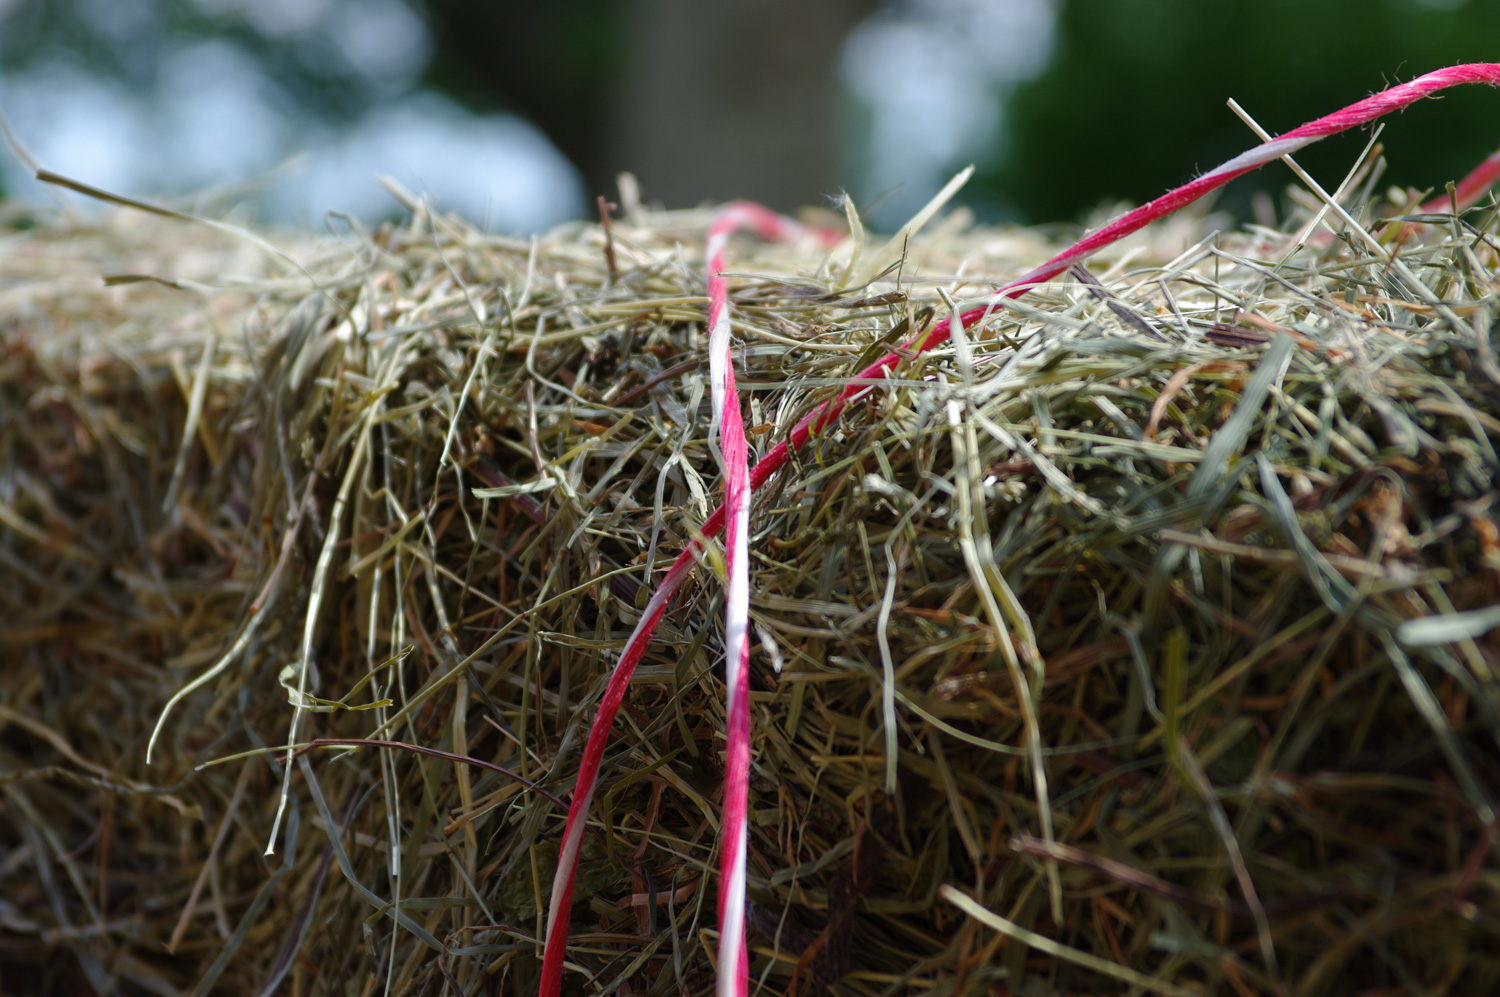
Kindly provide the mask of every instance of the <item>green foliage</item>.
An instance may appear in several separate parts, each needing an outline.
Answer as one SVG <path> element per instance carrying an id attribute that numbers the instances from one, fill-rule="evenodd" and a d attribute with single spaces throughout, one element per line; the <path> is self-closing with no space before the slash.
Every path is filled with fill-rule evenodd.
<path id="1" fill-rule="evenodd" d="M 1417 0 L 1216 0 L 1065 0 L 1059 13 L 1054 60 L 1041 76 L 1017 89 L 1007 107 L 1007 148 L 977 179 L 970 193 L 1010 205 L 1027 222 L 1071 219 L 1113 197 L 1143 202 L 1255 144 L 1257 138 L 1224 104 L 1232 96 L 1270 132 L 1281 133 L 1393 83 L 1454 63 L 1500 59 L 1500 2 L 1487 0 L 1442 4 Z M 1500 95 L 1466 87 L 1389 119 L 1382 140 L 1390 152 L 1386 182 L 1440 190 L 1445 182 L 1459 178 L 1500 143 Z M 1299 161 L 1329 187 L 1340 182 L 1369 136 L 1353 132 L 1298 154 Z M 1291 180 L 1286 170 L 1270 167 L 1230 186 L 1220 203 L 1244 217 L 1255 190 L 1281 191 Z"/>

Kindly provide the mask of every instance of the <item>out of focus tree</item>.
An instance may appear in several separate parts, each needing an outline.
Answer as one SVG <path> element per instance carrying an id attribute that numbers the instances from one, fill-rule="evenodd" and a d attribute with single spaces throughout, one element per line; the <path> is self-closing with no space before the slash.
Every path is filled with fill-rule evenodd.
<path id="1" fill-rule="evenodd" d="M 1144 201 L 1229 158 L 1259 140 L 1224 105 L 1233 96 L 1265 129 L 1278 134 L 1402 79 L 1454 63 L 1500 59 L 1500 2 L 1493 0 L 1071 0 L 1062 0 L 1052 61 L 1043 73 L 1014 90 L 1006 108 L 1004 152 L 975 179 L 973 195 L 1010 205 L 1028 222 L 1069 219 L 1111 197 Z M 1474 87 L 1456 89 L 1390 118 L 1382 137 L 1389 166 L 1386 182 L 1441 189 L 1500 145 L 1500 96 Z M 1298 154 L 1297 159 L 1328 187 L 1340 182 L 1368 138 L 1367 131 L 1329 139 Z M 1292 180 L 1284 167 L 1270 166 L 1230 186 L 1220 203 L 1242 213 L 1254 190 L 1281 189 Z"/>
<path id="2" fill-rule="evenodd" d="M 632 14 L 624 40 L 632 56 L 611 99 L 610 153 L 616 168 L 632 164 L 649 196 L 654 190 L 685 203 L 746 197 L 788 210 L 834 192 L 844 184 L 836 79 L 839 53 L 850 30 L 878 6 L 875 0 L 714 0 L 640 0 L 629 5 Z"/>
<path id="3" fill-rule="evenodd" d="M 628 13 L 618 0 L 492 0 L 480 4 L 469 0 L 426 0 L 422 4 L 440 54 L 428 64 L 424 82 L 474 108 L 512 110 L 533 122 L 582 171 L 593 193 L 603 193 L 610 178 L 602 149 L 610 98 L 629 55 L 621 42 Z"/>
<path id="4" fill-rule="evenodd" d="M 632 0 L 554 0 L 545 4 L 529 0 L 427 0 L 426 9 L 444 55 L 429 66 L 429 81 L 470 100 L 501 105 L 531 119 L 581 169 L 593 193 L 613 193 L 616 173 L 628 169 L 638 175 L 647 196 L 677 206 L 746 196 L 788 210 L 837 189 L 841 182 L 835 77 L 840 49 L 849 30 L 878 7 L 877 0 Z"/>

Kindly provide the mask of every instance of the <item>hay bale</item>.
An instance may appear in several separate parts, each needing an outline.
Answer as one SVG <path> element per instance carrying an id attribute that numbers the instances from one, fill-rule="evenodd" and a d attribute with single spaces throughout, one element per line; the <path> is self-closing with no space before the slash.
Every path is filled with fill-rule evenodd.
<path id="1" fill-rule="evenodd" d="M 1282 231 L 1214 232 L 1202 216 L 1173 221 L 1031 295 L 938 352 L 909 359 L 756 496 L 752 538 L 754 754 L 750 859 L 752 974 L 775 992 L 922 993 L 1316 992 L 1500 987 L 1500 879 L 1494 859 L 1500 537 L 1495 518 L 1494 210 L 1421 228 L 1375 227 L 1442 302 L 1427 304 L 1355 238 L 1296 238 L 1317 205 L 1302 205 Z M 609 230 L 576 223 L 529 242 L 492 236 L 415 204 L 406 223 L 287 248 L 297 267 L 233 233 L 123 212 L 92 225 L 11 221 L 0 241 L 4 477 L 0 479 L 0 635 L 11 663 L 0 675 L 0 986 L 23 993 L 529 993 L 571 774 L 602 681 L 655 579 L 714 506 L 698 244 L 710 213 L 628 210 Z M 577 992 L 700 993 L 711 987 L 723 704 L 713 546 L 637 674 L 606 765 L 575 902 L 569 984 Z M 752 446 L 761 450 L 879 350 L 1050 255 L 1047 232 L 973 229 L 956 213 L 889 259 L 736 242 L 733 294 Z M 1034 708 L 1046 791 L 1038 794 L 1023 728 Z M 322 742 L 284 765 L 289 728 L 299 744 Z"/>

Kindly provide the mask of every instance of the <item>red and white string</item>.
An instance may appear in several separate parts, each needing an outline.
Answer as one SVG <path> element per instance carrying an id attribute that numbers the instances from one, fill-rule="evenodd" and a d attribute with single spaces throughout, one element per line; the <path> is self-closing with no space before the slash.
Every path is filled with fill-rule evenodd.
<path id="1" fill-rule="evenodd" d="M 745 869 L 750 746 L 748 608 L 748 515 L 753 491 L 745 436 L 733 371 L 724 252 L 731 234 L 746 229 L 767 240 L 783 241 L 812 236 L 828 246 L 839 240 L 838 233 L 811 230 L 760 205 L 741 201 L 727 206 L 714 221 L 706 239 L 710 380 L 713 420 L 716 425 L 725 499 L 700 533 L 706 539 L 725 532 L 727 591 L 725 616 L 726 716 L 726 769 L 720 853 L 720 924 L 718 993 L 723 997 L 744 997 L 748 992 L 748 953 L 745 941 Z M 631 676 L 659 622 L 666 605 L 703 552 L 701 542 L 695 537 L 669 570 L 646 607 L 607 686 L 586 745 L 565 830 L 551 897 L 540 994 L 553 995 L 559 992 L 571 897 L 582 835 L 609 732 Z"/>
<path id="2" fill-rule="evenodd" d="M 771 239 L 789 235 L 779 217 L 757 205 L 741 201 L 724 210 L 710 229 L 706 246 L 709 297 L 708 310 L 710 370 L 713 419 L 717 425 L 724 490 L 727 590 L 725 616 L 726 744 L 725 782 L 720 851 L 718 977 L 718 997 L 746 997 L 748 990 L 748 955 L 745 939 L 745 914 L 748 784 L 750 748 L 748 612 L 749 608 L 748 551 L 749 508 L 752 494 L 749 477 L 748 451 L 733 371 L 731 335 L 723 254 L 731 233 L 748 227 Z"/>

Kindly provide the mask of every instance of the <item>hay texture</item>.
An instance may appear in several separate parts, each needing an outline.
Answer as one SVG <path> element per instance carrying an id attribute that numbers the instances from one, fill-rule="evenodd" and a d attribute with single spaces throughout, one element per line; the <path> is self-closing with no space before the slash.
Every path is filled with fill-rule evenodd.
<path id="1" fill-rule="evenodd" d="M 1500 782 L 1500 564 L 1495 209 L 1417 216 L 1410 192 L 1377 193 L 1375 152 L 1338 193 L 1364 234 L 1305 194 L 1281 227 L 1222 233 L 1211 216 L 1177 217 L 1115 246 L 879 380 L 754 496 L 749 541 L 751 754 L 747 908 L 752 986 L 797 994 L 1482 993 L 1500 986 L 1500 868 L 1493 849 Z M 123 209 L 88 222 L 7 215 L 0 254 L 0 990 L 42 994 L 532 994 L 562 823 L 597 696 L 655 582 L 716 506 L 701 245 L 714 213 L 647 211 L 629 197 L 609 226 L 575 223 L 531 241 L 489 236 L 408 196 L 406 221 L 302 244 Z M 713 990 L 724 736 L 723 557 L 711 540 L 635 674 L 601 772 L 575 891 L 565 983 L 568 993 L 697 994 Z M 958 211 L 891 245 L 730 242 L 734 356 L 752 460 L 870 361 L 1054 253 L 1048 232 L 974 229 Z"/>

